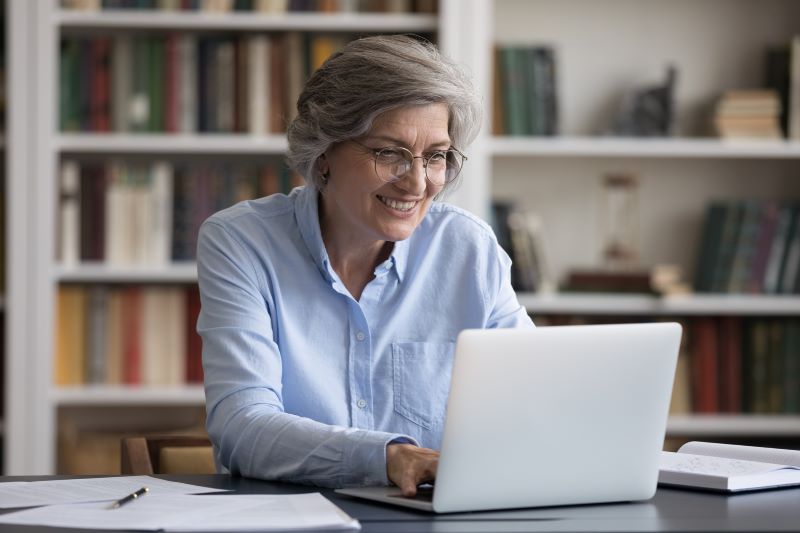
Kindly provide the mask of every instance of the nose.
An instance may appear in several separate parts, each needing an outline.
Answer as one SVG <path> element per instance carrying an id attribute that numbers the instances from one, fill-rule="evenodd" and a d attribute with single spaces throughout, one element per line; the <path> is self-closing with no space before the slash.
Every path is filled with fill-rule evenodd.
<path id="1" fill-rule="evenodd" d="M 399 188 L 413 195 L 421 195 L 425 190 L 427 186 L 426 171 L 423 158 L 419 156 L 415 157 L 409 170 L 402 178 L 395 183 Z"/>

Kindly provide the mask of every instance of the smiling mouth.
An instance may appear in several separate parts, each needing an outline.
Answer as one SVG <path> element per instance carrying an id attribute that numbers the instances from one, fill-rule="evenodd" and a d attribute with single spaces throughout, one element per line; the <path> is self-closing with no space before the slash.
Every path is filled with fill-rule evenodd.
<path id="1" fill-rule="evenodd" d="M 413 201 L 409 202 L 403 201 L 399 201 L 391 199 L 378 195 L 378 198 L 382 203 L 391 208 L 400 211 L 409 211 L 415 207 L 418 203 L 418 201 Z"/>

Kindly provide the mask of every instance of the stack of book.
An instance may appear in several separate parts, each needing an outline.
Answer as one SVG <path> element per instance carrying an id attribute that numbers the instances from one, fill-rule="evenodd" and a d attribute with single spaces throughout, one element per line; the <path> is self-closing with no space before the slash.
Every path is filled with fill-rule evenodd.
<path id="1" fill-rule="evenodd" d="M 709 205 L 697 260 L 694 285 L 698 292 L 745 293 L 768 294 L 800 294 L 800 205 L 782 205 L 773 201 L 744 200 L 746 201 L 716 202 Z"/>
<path id="2" fill-rule="evenodd" d="M 101 262 L 117 265 L 140 265 L 163 266 L 172 261 L 194 260 L 199 225 L 211 214 L 241 201 L 281 192 L 286 193 L 304 181 L 279 161 L 232 166 L 225 164 L 194 163 L 186 164 L 158 161 L 152 164 L 137 164 L 113 161 L 98 164 L 66 160 L 61 165 L 61 189 L 59 257 L 62 264 L 69 266 L 84 262 Z"/>
<path id="3" fill-rule="evenodd" d="M 495 48 L 493 134 L 520 136 L 528 135 L 543 136 L 557 135 L 558 126 L 556 75 L 556 63 L 553 49 L 549 47 L 504 46 Z"/>
<path id="4" fill-rule="evenodd" d="M 66 285 L 59 288 L 58 296 L 56 349 L 54 363 L 54 381 L 56 385 L 113 384 L 168 386 L 202 382 L 201 341 L 194 328 L 201 308 L 198 287 L 127 286 L 111 287 L 99 285 L 89 287 Z"/>
<path id="5" fill-rule="evenodd" d="M 284 132 L 296 111 L 294 105 L 305 81 L 330 55 L 344 46 L 349 39 L 346 35 L 322 35 L 293 32 L 273 35 L 209 36 L 200 37 L 195 34 L 170 32 L 163 35 L 119 35 L 115 37 L 68 38 L 61 42 L 60 61 L 60 127 L 62 131 L 200 133 L 248 133 L 256 135 Z"/>
<path id="6" fill-rule="evenodd" d="M 759 414 L 800 413 L 800 319 L 743 319 L 739 317 L 703 317 L 690 320 L 685 330 L 690 349 L 690 354 L 692 411 L 699 413 L 755 413 Z"/>
<path id="7" fill-rule="evenodd" d="M 535 292 L 546 293 L 555 290 L 555 284 L 544 248 L 543 230 L 541 218 L 537 214 L 518 210 L 512 204 L 498 201 L 492 204 L 492 225 L 499 244 L 512 260 L 511 282 L 514 289 L 521 292 Z"/>
<path id="8" fill-rule="evenodd" d="M 778 92 L 771 90 L 738 90 L 726 92 L 717 103 L 714 118 L 714 126 L 719 137 L 729 139 L 743 138 L 754 139 L 777 139 L 782 137 L 780 122 L 781 110 L 781 104 Z"/>

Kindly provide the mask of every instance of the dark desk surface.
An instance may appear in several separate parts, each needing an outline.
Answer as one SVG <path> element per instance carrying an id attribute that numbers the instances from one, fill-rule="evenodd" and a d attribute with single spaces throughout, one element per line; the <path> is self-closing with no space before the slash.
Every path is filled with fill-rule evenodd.
<path id="1" fill-rule="evenodd" d="M 655 498 L 646 502 L 562 507 L 437 515 L 361 501 L 323 490 L 323 494 L 349 514 L 360 521 L 363 533 L 418 532 L 475 532 L 576 531 L 800 531 L 800 488 L 756 492 L 733 495 L 659 488 Z M 220 475 L 174 475 L 157 477 L 194 484 L 235 490 L 240 493 L 276 494 L 314 492 L 315 488 Z M 28 533 L 53 532 L 57 528 L 9 526 L 0 525 L 0 532 L 23 531 Z M 4 477 L 1 481 L 27 481 L 51 479 L 56 477 Z"/>

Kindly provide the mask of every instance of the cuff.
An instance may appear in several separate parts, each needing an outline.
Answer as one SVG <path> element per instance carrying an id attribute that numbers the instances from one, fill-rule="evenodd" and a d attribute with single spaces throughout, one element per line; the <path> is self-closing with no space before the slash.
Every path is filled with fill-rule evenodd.
<path id="1" fill-rule="evenodd" d="M 352 486 L 385 486 L 390 484 L 387 476 L 386 453 L 386 446 L 392 443 L 405 443 L 420 446 L 415 439 L 404 435 L 379 432 L 363 431 L 358 442 L 353 448 L 350 456 L 346 458 L 345 463 L 346 472 L 353 473 L 351 478 L 346 480 L 346 484 Z"/>

